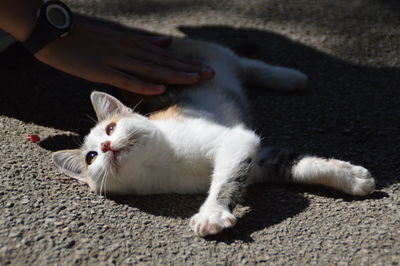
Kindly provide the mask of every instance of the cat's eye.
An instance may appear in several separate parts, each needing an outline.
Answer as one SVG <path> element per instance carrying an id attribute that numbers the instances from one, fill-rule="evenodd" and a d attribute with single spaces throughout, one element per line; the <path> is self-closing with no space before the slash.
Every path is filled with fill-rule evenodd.
<path id="1" fill-rule="evenodd" d="M 92 164 L 96 158 L 98 154 L 96 153 L 98 152 L 92 151 L 91 151 L 87 153 L 85 160 L 87 164 L 88 165 Z"/>
<path id="2" fill-rule="evenodd" d="M 105 130 L 107 135 L 108 135 L 110 136 L 113 132 L 115 130 L 116 124 L 115 122 L 111 122 L 111 123 L 107 125 Z"/>

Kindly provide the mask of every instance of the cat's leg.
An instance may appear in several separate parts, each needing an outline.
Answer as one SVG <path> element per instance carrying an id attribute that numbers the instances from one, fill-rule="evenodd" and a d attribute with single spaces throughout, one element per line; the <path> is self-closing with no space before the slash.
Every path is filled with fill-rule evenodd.
<path id="1" fill-rule="evenodd" d="M 290 91 L 302 89 L 306 87 L 308 81 L 308 77 L 303 73 L 298 70 L 293 69 L 279 66 L 270 65 L 262 61 L 254 59 L 244 58 L 240 58 L 241 73 L 244 77 L 246 81 L 250 82 L 256 85 L 264 86 L 272 89 L 286 91 Z"/>
<path id="2" fill-rule="evenodd" d="M 232 212 L 233 209 L 240 200 L 245 192 L 247 185 L 247 179 L 253 170 L 253 164 L 256 160 L 260 139 L 252 132 L 239 127 L 231 130 L 224 138 L 220 146 L 216 152 L 212 177 L 208 197 L 200 208 L 199 212 L 192 217 L 190 221 L 190 225 L 193 231 L 199 236 L 204 236 L 216 234 L 227 228 L 233 227 L 236 223 L 236 219 Z"/>
<path id="3" fill-rule="evenodd" d="M 346 193 L 352 195 L 359 196 L 363 196 L 367 195 L 373 191 L 375 187 L 375 181 L 367 169 L 363 167 L 350 164 L 350 163 L 335 159 L 327 159 L 311 156 L 302 156 L 288 150 L 264 148 L 260 153 L 258 164 L 262 171 L 262 176 L 259 181 L 285 182 L 324 185 Z"/>

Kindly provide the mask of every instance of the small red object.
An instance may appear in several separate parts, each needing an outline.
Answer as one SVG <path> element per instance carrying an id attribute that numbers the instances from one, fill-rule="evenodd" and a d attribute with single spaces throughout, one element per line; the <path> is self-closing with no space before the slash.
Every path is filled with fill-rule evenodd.
<path id="1" fill-rule="evenodd" d="M 30 141 L 33 143 L 38 143 L 40 141 L 40 137 L 37 135 L 30 135 L 28 136 Z"/>

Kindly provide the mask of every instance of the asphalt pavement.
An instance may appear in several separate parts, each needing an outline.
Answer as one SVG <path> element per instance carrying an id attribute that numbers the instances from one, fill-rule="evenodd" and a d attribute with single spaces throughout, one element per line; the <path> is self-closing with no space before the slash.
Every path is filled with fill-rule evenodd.
<path id="1" fill-rule="evenodd" d="M 248 91 L 254 108 L 257 132 L 263 135 L 266 144 L 293 148 L 308 153 L 350 161 L 368 168 L 377 180 L 377 190 L 366 198 L 353 198 L 325 188 L 304 186 L 262 185 L 250 189 L 247 200 L 234 211 L 240 219 L 235 227 L 217 236 L 204 239 L 194 236 L 187 223 L 205 199 L 205 195 L 165 195 L 119 199 L 109 199 L 89 192 L 87 187 L 65 178 L 51 163 L 51 151 L 76 147 L 92 124 L 91 119 L 94 115 L 88 98 L 93 89 L 118 93 L 114 88 L 81 80 L 52 69 L 15 50 L 1 59 L 0 70 L 1 91 L 0 104 L 0 209 L 0 265 L 69 265 L 73 264 L 96 265 L 110 264 L 237 265 L 271 264 L 278 265 L 398 265 L 400 261 L 400 179 L 399 175 L 400 125 L 400 56 L 398 46 L 400 42 L 400 2 L 393 0 L 330 1 L 292 0 L 284 1 L 258 0 L 242 1 L 125 0 L 89 1 L 67 0 L 73 10 L 81 15 L 100 18 L 96 23 L 119 23 L 138 31 L 180 36 L 211 41 L 230 47 L 241 54 L 271 63 L 300 69 L 311 77 L 308 90 L 297 93 L 276 93 L 263 88 L 250 87 Z M 42 142 L 32 143 L 27 139 L 32 133 L 40 136 Z"/>

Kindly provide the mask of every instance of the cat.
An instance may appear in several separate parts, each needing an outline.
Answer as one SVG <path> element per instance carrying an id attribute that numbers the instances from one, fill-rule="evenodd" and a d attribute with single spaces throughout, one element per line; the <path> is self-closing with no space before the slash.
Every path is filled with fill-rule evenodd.
<path id="1" fill-rule="evenodd" d="M 192 56 L 213 67 L 217 73 L 214 79 L 178 89 L 169 89 L 167 93 L 153 99 L 170 105 L 167 108 L 145 116 L 135 112 L 113 96 L 100 92 L 92 92 L 91 100 L 99 122 L 85 138 L 83 146 L 79 149 L 54 152 L 51 158 L 62 172 L 71 177 L 86 183 L 92 191 L 102 194 L 144 195 L 166 193 L 204 193 L 208 191 L 208 195 L 198 212 L 190 220 L 189 224 L 196 235 L 203 237 L 220 233 L 224 229 L 234 227 L 237 218 L 232 214 L 233 207 L 242 199 L 248 185 L 265 181 L 314 184 L 324 185 L 351 195 L 365 196 L 374 190 L 375 181 L 367 169 L 339 160 L 321 158 L 309 155 L 301 155 L 289 150 L 266 147 L 262 147 L 261 138 L 251 128 L 251 116 L 248 111 L 249 105 L 243 86 L 243 81 L 250 81 L 272 89 L 283 91 L 299 90 L 305 88 L 309 78 L 300 71 L 283 67 L 270 65 L 258 60 L 240 57 L 227 48 L 207 42 L 182 39 L 174 41 L 171 50 L 182 55 Z"/>

